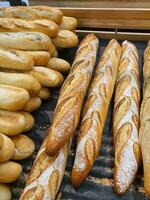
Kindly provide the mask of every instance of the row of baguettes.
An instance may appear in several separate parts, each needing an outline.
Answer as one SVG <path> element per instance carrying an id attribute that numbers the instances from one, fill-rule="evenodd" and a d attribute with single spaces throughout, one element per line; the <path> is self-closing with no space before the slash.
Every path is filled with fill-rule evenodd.
<path id="1" fill-rule="evenodd" d="M 77 148 L 71 178 L 73 184 L 76 188 L 83 182 L 91 169 L 98 154 L 101 144 L 102 133 L 106 118 L 110 101 L 114 90 L 115 83 L 116 83 L 114 104 L 113 121 L 113 129 L 115 153 L 115 166 L 114 181 L 115 191 L 119 194 L 123 194 L 128 190 L 136 175 L 140 163 L 141 157 L 140 144 L 138 136 L 139 130 L 139 116 L 140 94 L 139 78 L 138 55 L 136 47 L 131 43 L 127 41 L 123 42 L 121 48 L 117 41 L 113 39 L 109 43 L 104 52 L 96 69 L 96 73 L 89 90 L 87 100 L 83 110 L 82 120 L 77 140 Z M 83 101 L 91 76 L 95 62 L 98 43 L 97 38 L 91 34 L 85 37 L 81 43 L 77 52 L 70 72 L 62 87 L 55 111 L 53 122 L 48 132 L 48 135 L 43 144 L 38 154 L 28 178 L 26 187 L 20 199 L 21 200 L 29 199 L 31 196 L 34 200 L 39 192 L 41 200 L 51 199 L 55 199 L 56 194 L 63 176 L 66 164 L 66 160 L 68 156 L 68 147 L 79 122 L 81 108 Z M 40 162 L 44 160 L 44 164 Z M 148 179 L 147 170 L 146 175 Z M 149 186 L 147 180 L 147 187 Z"/>

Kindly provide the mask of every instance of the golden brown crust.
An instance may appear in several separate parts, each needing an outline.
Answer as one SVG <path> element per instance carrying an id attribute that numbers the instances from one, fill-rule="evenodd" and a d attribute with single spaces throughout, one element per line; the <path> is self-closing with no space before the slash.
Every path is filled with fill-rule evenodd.
<path id="1" fill-rule="evenodd" d="M 57 35 L 58 31 L 58 25 L 52 21 L 50 20 L 42 19 L 40 20 L 28 21 L 20 19 L 10 18 L 0 18 L 0 32 L 17 32 L 22 31 L 41 32 L 49 36 L 49 37 L 53 37 Z"/>
<path id="2" fill-rule="evenodd" d="M 142 153 L 143 162 L 144 174 L 144 186 L 146 194 L 150 197 L 150 172 L 149 174 L 150 166 L 150 155 L 149 151 L 150 147 L 150 133 L 149 135 L 150 125 L 149 121 L 150 119 L 150 46 L 147 46 L 144 53 L 144 60 L 143 71 L 144 79 L 143 96 L 143 100 L 141 105 L 140 116 L 140 132 L 139 134 L 141 147 Z"/>
<path id="3" fill-rule="evenodd" d="M 26 51 L 26 53 L 27 53 L 31 56 L 32 56 L 33 59 L 35 63 L 33 64 L 36 66 L 46 66 L 50 58 L 50 54 L 48 52 L 44 51 Z"/>
<path id="4" fill-rule="evenodd" d="M 27 182 L 27 184 L 20 198 L 20 200 L 28 200 L 32 197 L 33 200 L 40 200 L 45 199 L 54 200 L 62 180 L 64 174 L 67 161 L 68 154 L 69 152 L 70 142 L 64 145 L 64 146 L 55 157 L 49 157 L 45 152 L 45 147 L 47 139 L 46 137 L 38 153 L 31 170 L 28 177 Z"/>
<path id="5" fill-rule="evenodd" d="M 128 189 L 133 181 L 136 175 L 137 170 L 140 163 L 141 155 L 138 135 L 139 131 L 139 109 L 140 97 L 139 78 L 138 57 L 138 53 L 136 47 L 131 43 L 125 40 L 122 44 L 122 54 L 118 71 L 118 76 L 116 84 L 114 104 L 113 128 L 114 143 L 115 149 L 115 162 L 114 181 L 114 185 L 116 193 L 120 194 L 124 194 Z"/>
<path id="6" fill-rule="evenodd" d="M 71 31 L 76 29 L 77 27 L 77 22 L 76 18 L 73 17 L 63 16 L 62 21 L 59 27 L 61 28 L 59 29 L 66 30 L 70 30 Z"/>
<path id="7" fill-rule="evenodd" d="M 118 64 L 121 54 L 121 48 L 117 41 L 113 39 L 109 43 L 104 52 L 97 67 L 95 76 L 89 91 L 87 100 L 83 110 L 83 117 L 77 140 L 77 146 L 75 159 L 72 172 L 71 179 L 74 186 L 77 187 L 82 183 L 88 174 L 92 167 L 97 156 L 98 155 L 101 143 L 103 127 L 104 127 L 105 121 L 107 114 L 109 105 L 113 92 L 117 75 Z"/>
<path id="8" fill-rule="evenodd" d="M 53 21 L 58 24 L 60 24 L 62 20 L 63 14 L 60 10 L 47 6 L 32 6 L 28 7 L 22 6 L 15 6 L 17 7 L 12 6 L 14 7 L 1 8 L 0 11 L 0 17 L 5 18 L 9 18 L 7 17 L 14 18 L 18 18 L 28 20 L 44 19 L 48 19 Z"/>
<path id="9" fill-rule="evenodd" d="M 54 120 L 48 134 L 48 140 L 46 148 L 46 153 L 51 156 L 54 156 L 67 142 L 71 137 L 76 129 L 79 121 L 80 113 L 83 100 L 89 83 L 92 73 L 95 62 L 98 45 L 98 39 L 92 34 L 88 34 L 82 41 L 76 54 L 76 56 L 69 74 L 62 87 L 61 90 L 57 105 L 55 111 Z"/>

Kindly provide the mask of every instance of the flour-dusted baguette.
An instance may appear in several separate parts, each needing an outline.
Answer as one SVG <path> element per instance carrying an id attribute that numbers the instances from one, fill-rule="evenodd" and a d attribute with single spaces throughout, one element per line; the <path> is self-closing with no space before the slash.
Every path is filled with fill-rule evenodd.
<path id="1" fill-rule="evenodd" d="M 77 139 L 77 143 L 76 154 L 72 172 L 71 179 L 74 186 L 77 187 L 82 183 L 88 174 L 92 167 L 98 155 L 101 144 L 103 128 L 105 123 L 110 101 L 114 90 L 115 82 L 117 77 L 118 65 L 121 54 L 121 48 L 118 42 L 113 39 L 109 43 L 104 52 L 96 69 L 96 73 L 94 79 L 92 83 L 89 91 L 87 100 L 83 110 L 83 117 L 81 125 Z"/>
<path id="2" fill-rule="evenodd" d="M 61 86 L 64 80 L 64 79 L 61 73 L 55 70 L 40 66 L 36 66 L 32 68 L 34 69 L 29 73 L 38 80 L 42 86 L 47 87 L 57 87 Z"/>
<path id="3" fill-rule="evenodd" d="M 4 141 L 3 146 L 0 150 L 0 163 L 3 162 L 5 162 L 12 158 L 15 152 L 15 146 L 12 140 L 8 137 L 3 134 L 2 134 Z"/>
<path id="4" fill-rule="evenodd" d="M 122 54 L 118 71 L 118 76 L 116 84 L 114 106 L 113 125 L 113 129 L 115 152 L 115 163 L 114 180 L 114 184 L 115 190 L 118 194 L 122 194 L 126 192 L 130 185 L 133 181 L 136 175 L 138 167 L 140 163 L 141 155 L 138 135 L 139 133 L 139 107 L 140 97 L 139 78 L 138 57 L 138 53 L 136 47 L 131 43 L 125 40 L 122 44 Z"/>
<path id="5" fill-rule="evenodd" d="M 36 110 L 41 106 L 42 102 L 40 98 L 41 97 L 31 97 L 22 109 L 24 111 L 28 112 L 32 112 Z"/>
<path id="6" fill-rule="evenodd" d="M 11 200 L 11 191 L 9 187 L 10 186 L 5 185 L 7 184 L 0 183 L 0 200 Z"/>
<path id="7" fill-rule="evenodd" d="M 25 89 L 17 87 L 10 86 L 4 85 L 0 85 L 0 109 L 8 110 L 13 111 L 19 110 L 24 107 L 24 106 L 27 102 L 29 99 L 29 94 Z"/>
<path id="8" fill-rule="evenodd" d="M 46 149 L 46 153 L 51 156 L 54 156 L 69 140 L 74 133 L 78 125 L 81 109 L 85 94 L 87 90 L 89 82 L 90 81 L 95 62 L 98 45 L 98 39 L 92 34 L 88 34 L 82 41 L 77 52 L 72 66 L 69 74 L 62 87 L 60 94 L 55 111 L 54 118 L 52 125 L 48 133 L 48 139 Z"/>
<path id="9" fill-rule="evenodd" d="M 51 39 L 46 35 L 42 33 L 38 32 L 3 32 L 4 33 L 0 33 L 0 46 L 5 48 L 9 48 L 23 50 L 32 50 L 30 51 L 34 50 L 38 51 L 39 50 L 49 50 L 51 46 Z"/>
<path id="10" fill-rule="evenodd" d="M 15 6 L 17 7 L 12 6 L 14 7 L 0 8 L 0 17 L 3 18 L 18 18 L 28 20 L 44 19 L 48 19 L 53 21 L 58 24 L 60 24 L 62 20 L 63 14 L 60 10 L 52 7 L 46 6 L 32 6 L 28 7 L 22 6 Z"/>
<path id="11" fill-rule="evenodd" d="M 31 94 L 29 95 L 37 95 L 39 93 L 41 86 L 39 82 L 34 77 L 29 74 L 18 73 L 14 73 L 0 72 L 0 84 L 13 86 L 25 89 L 26 90 Z"/>
<path id="12" fill-rule="evenodd" d="M 27 52 L 17 50 L 4 48 L 0 48 L 0 68 L 8 69 L 19 70 L 30 70 L 32 69 L 34 65 L 34 61 L 32 57 L 26 53 Z"/>
<path id="13" fill-rule="evenodd" d="M 67 30 L 59 30 L 57 36 L 53 38 L 52 37 L 52 41 L 56 47 L 63 48 L 70 48 L 76 46 L 78 43 L 78 38 L 76 34 L 71 31 Z"/>
<path id="14" fill-rule="evenodd" d="M 20 135 L 17 135 L 11 138 L 13 143 L 14 143 L 15 149 L 15 150 L 11 159 L 14 160 L 20 160 L 25 159 L 31 156 L 33 153 L 35 149 L 35 145 L 33 141 L 27 136 L 22 134 L 18 134 Z"/>
<path id="15" fill-rule="evenodd" d="M 53 37 L 57 35 L 58 31 L 58 25 L 54 22 L 50 20 L 42 19 L 40 20 L 28 21 L 20 19 L 10 18 L 0 18 L 0 32 L 16 32 L 23 31 L 40 32 L 45 34 L 49 36 L 49 37 Z"/>
<path id="16" fill-rule="evenodd" d="M 30 172 L 27 181 L 27 183 L 22 195 L 21 194 L 20 200 L 28 200 L 32 199 L 33 200 L 37 200 L 37 195 L 39 200 L 55 200 L 55 197 L 57 193 L 62 180 L 64 174 L 67 161 L 68 154 L 69 152 L 70 142 L 69 142 L 63 146 L 63 148 L 59 151 L 57 155 L 53 157 L 49 157 L 45 152 L 45 148 L 47 139 L 45 139 L 38 153 Z"/>
<path id="17" fill-rule="evenodd" d="M 6 135 L 11 136 L 18 134 L 24 131 L 25 129 L 27 120 L 26 119 L 23 113 L 19 112 L 3 110 L 0 110 L 0 133 L 2 133 Z"/>
<path id="18" fill-rule="evenodd" d="M 76 18 L 73 17 L 63 16 L 62 21 L 60 25 L 60 29 L 65 30 L 70 30 L 71 31 L 76 29 L 77 27 L 77 22 Z"/>
<path id="19" fill-rule="evenodd" d="M 26 51 L 26 53 L 28 53 L 31 57 L 32 55 L 32 57 L 34 61 L 34 65 L 39 66 L 46 66 L 50 58 L 50 54 L 48 52 L 44 51 Z"/>
<path id="20" fill-rule="evenodd" d="M 140 132 L 139 132 L 141 148 L 142 152 L 143 163 L 144 173 L 144 186 L 146 194 L 150 197 L 150 177 L 149 173 L 150 169 L 150 155 L 149 151 L 150 147 L 150 136 L 149 132 L 150 126 L 149 119 L 150 121 L 150 46 L 147 46 L 144 53 L 144 62 L 143 69 L 144 81 L 143 96 L 143 100 L 141 105 L 140 116 Z"/>

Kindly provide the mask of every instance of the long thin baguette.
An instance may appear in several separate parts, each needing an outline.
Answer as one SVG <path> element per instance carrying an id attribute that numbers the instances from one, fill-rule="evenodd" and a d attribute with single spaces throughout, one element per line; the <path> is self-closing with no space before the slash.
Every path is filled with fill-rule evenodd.
<path id="1" fill-rule="evenodd" d="M 62 20 L 63 14 L 61 11 L 55 8 L 47 6 L 32 6 L 28 7 L 22 6 L 15 6 L 17 7 L 12 6 L 14 7 L 0 8 L 0 17 L 5 18 L 9 18 L 7 17 L 14 18 L 18 18 L 28 20 L 44 19 L 48 19 L 53 21 L 58 24 L 60 24 Z"/>
<path id="2" fill-rule="evenodd" d="M 33 56 L 28 55 L 26 52 L 18 50 L 4 48 L 0 48 L 0 68 L 8 69 L 19 70 L 32 70 L 32 69 L 34 65 L 34 61 L 32 57 Z"/>
<path id="3" fill-rule="evenodd" d="M 117 77 L 118 65 L 121 54 L 121 48 L 117 41 L 113 39 L 109 43 L 104 52 L 100 60 L 98 67 L 97 67 L 95 76 L 89 91 L 87 101 L 83 110 L 83 117 L 77 140 L 77 146 L 75 159 L 73 167 L 71 179 L 74 186 L 77 187 L 82 183 L 88 174 L 92 167 L 98 155 L 101 144 L 103 128 L 105 123 L 110 101 L 114 90 L 115 82 Z"/>
<path id="4" fill-rule="evenodd" d="M 58 25 L 52 21 L 50 20 L 42 19 L 40 20 L 28 21 L 20 19 L 10 18 L 0 18 L 0 32 L 18 32 L 23 31 L 40 32 L 45 34 L 49 36 L 49 37 L 53 37 L 57 35 L 58 31 Z"/>
<path id="5" fill-rule="evenodd" d="M 57 193 L 62 180 L 64 174 L 68 156 L 70 144 L 70 142 L 69 142 L 63 146 L 63 147 L 56 156 L 52 157 L 49 157 L 45 152 L 45 148 L 47 139 L 45 139 L 38 153 L 31 170 L 28 177 L 26 186 L 20 198 L 20 200 L 28 200 L 32 199 L 33 200 L 37 200 L 37 195 L 39 200 L 55 200 L 55 197 Z"/>
<path id="6" fill-rule="evenodd" d="M 122 54 L 118 71 L 118 76 L 116 85 L 114 106 L 113 129 L 114 140 L 115 150 L 115 161 L 114 184 L 115 190 L 118 194 L 122 194 L 126 192 L 130 185 L 133 181 L 135 177 L 140 163 L 141 155 L 138 135 L 139 131 L 139 109 L 140 95 L 139 78 L 138 57 L 138 53 L 136 47 L 131 43 L 125 40 L 122 44 Z"/>
<path id="7" fill-rule="evenodd" d="M 149 154 L 150 146 L 150 132 L 149 134 L 150 126 L 150 122 L 149 124 L 150 116 L 150 46 L 147 46 L 144 53 L 144 62 L 143 69 L 144 81 L 143 96 L 143 100 L 141 105 L 140 116 L 140 132 L 139 132 L 141 148 L 142 152 L 143 163 L 144 173 L 144 186 L 146 194 L 150 197 L 150 172 L 150 152 Z"/>
<path id="8" fill-rule="evenodd" d="M 4 33 L 0 33 L 0 46 L 6 48 L 10 48 L 15 49 L 32 51 L 37 50 L 35 51 L 44 50 L 49 50 L 51 46 L 51 39 L 46 35 L 42 33 L 38 32 L 3 32 Z"/>
<path id="9" fill-rule="evenodd" d="M 72 67 L 68 76 L 62 87 L 60 94 L 55 111 L 54 119 L 51 127 L 48 134 L 48 139 L 46 149 L 46 153 L 51 156 L 54 156 L 69 140 L 74 133 L 77 127 L 79 121 L 81 109 L 85 94 L 87 90 L 89 82 L 90 81 L 95 62 L 98 45 L 98 39 L 92 34 L 88 34 L 82 41 L 76 54 Z"/>

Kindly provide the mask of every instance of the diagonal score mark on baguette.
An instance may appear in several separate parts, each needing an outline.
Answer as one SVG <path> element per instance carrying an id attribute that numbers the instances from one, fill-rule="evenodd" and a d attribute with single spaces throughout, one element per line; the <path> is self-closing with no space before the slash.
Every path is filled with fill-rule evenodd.
<path id="1" fill-rule="evenodd" d="M 74 133 L 78 125 L 80 114 L 81 109 L 85 94 L 87 90 L 94 66 L 96 58 L 97 51 L 99 40 L 92 34 L 88 34 L 82 41 L 77 52 L 70 72 L 62 87 L 55 111 L 54 118 L 51 128 L 48 134 L 48 139 L 46 147 L 46 152 L 49 156 L 53 156 L 58 153 L 58 152 L 69 140 Z"/>
<path id="2" fill-rule="evenodd" d="M 119 61 L 121 54 L 121 48 L 118 42 L 114 39 L 110 41 L 103 54 L 99 64 L 96 70 L 96 73 L 94 79 L 90 88 L 86 104 L 85 103 L 83 114 L 83 118 L 81 124 L 81 126 L 77 140 L 77 146 L 75 160 L 72 172 L 71 179 L 74 186 L 77 187 L 82 183 L 88 174 L 92 167 L 97 156 L 98 155 L 101 143 L 102 133 L 106 118 L 110 101 L 112 96 L 117 75 L 117 70 Z"/>
<path id="3" fill-rule="evenodd" d="M 60 185 L 64 174 L 70 147 L 71 143 L 71 140 L 61 149 L 57 155 L 53 157 L 48 157 L 50 156 L 46 155 L 45 150 L 46 142 L 48 138 L 46 138 L 43 143 L 38 153 L 31 170 L 28 177 L 27 182 L 27 184 L 20 198 L 20 200 L 54 200 L 58 191 Z"/>
<path id="4" fill-rule="evenodd" d="M 118 73 L 118 77 L 116 85 L 115 97 L 113 130 L 114 137 L 115 151 L 115 172 L 114 177 L 115 191 L 119 194 L 124 194 L 133 181 L 137 171 L 139 164 L 141 155 L 140 153 L 140 149 L 138 136 L 139 130 L 139 105 L 140 97 L 139 78 L 138 59 L 138 55 L 136 47 L 131 43 L 125 40 L 122 45 L 122 56 L 120 62 Z"/>

